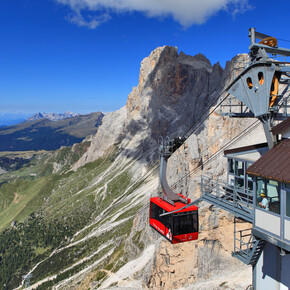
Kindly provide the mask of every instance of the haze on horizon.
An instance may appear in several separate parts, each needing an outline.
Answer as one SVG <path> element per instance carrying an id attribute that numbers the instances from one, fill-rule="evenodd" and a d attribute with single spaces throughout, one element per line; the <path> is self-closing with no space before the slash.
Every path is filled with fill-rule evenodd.
<path id="1" fill-rule="evenodd" d="M 0 4 L 0 14 L 2 43 L 0 47 L 0 95 L 1 103 L 0 112 L 20 112 L 30 114 L 41 112 L 60 112 L 70 111 L 83 114 L 95 111 L 109 112 L 118 109 L 126 104 L 127 96 L 138 83 L 140 63 L 156 47 L 165 45 L 176 46 L 178 50 L 191 55 L 202 53 L 213 63 L 219 62 L 224 67 L 227 61 L 239 53 L 248 52 L 249 41 L 248 36 L 248 28 L 255 27 L 258 31 L 277 37 L 280 46 L 289 47 L 288 43 L 282 40 L 290 40 L 290 33 L 287 29 L 290 2 L 281 0 L 275 1 L 276 12 L 274 16 L 272 0 L 209 0 L 201 2 L 197 0 L 183 0 L 179 1 L 167 0 L 160 1 L 148 0 L 43 0 L 3 0 Z"/>

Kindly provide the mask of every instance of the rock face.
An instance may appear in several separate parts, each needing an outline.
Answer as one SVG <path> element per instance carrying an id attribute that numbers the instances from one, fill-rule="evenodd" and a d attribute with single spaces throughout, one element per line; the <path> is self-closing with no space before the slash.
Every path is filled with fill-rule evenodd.
<path id="1" fill-rule="evenodd" d="M 118 111 L 107 115 L 103 118 L 103 123 L 92 142 L 91 150 L 75 165 L 74 170 L 88 161 L 93 161 L 103 154 L 106 149 L 117 143 L 121 143 L 121 147 L 125 149 L 123 154 L 133 154 L 137 156 L 141 154 L 147 163 L 157 159 L 158 137 L 163 136 L 176 137 L 185 134 L 209 108 L 209 103 L 210 105 L 222 89 L 222 83 L 225 73 L 219 64 L 212 66 L 207 58 L 201 54 L 194 56 L 189 56 L 182 53 L 178 54 L 177 48 L 165 46 L 156 49 L 146 58 L 141 63 L 138 87 L 134 88 L 128 98 L 126 106 Z"/>
<path id="2" fill-rule="evenodd" d="M 230 80 L 233 63 L 228 63 L 224 71 L 219 64 L 212 65 L 204 55 L 191 56 L 176 52 L 178 48 L 165 46 L 155 49 L 141 64 L 138 86 L 134 88 L 128 97 L 126 107 L 105 116 L 101 127 L 92 141 L 92 146 L 74 167 L 74 171 L 80 166 L 101 156 L 114 144 L 119 144 L 120 155 L 131 156 L 139 160 L 139 166 L 144 166 L 143 175 L 147 170 L 147 166 L 158 159 L 158 138 L 167 136 L 171 137 L 190 135 L 185 144 L 169 159 L 168 178 L 169 182 L 176 191 L 188 195 L 193 199 L 200 196 L 200 178 L 201 174 L 222 178 L 226 176 L 226 161 L 223 157 L 223 147 L 239 146 L 264 140 L 264 136 L 256 131 L 234 143 L 228 143 L 234 138 L 240 135 L 243 130 L 253 124 L 254 120 L 236 120 L 220 116 L 217 111 L 205 118 L 217 103 L 225 96 L 220 94 Z M 233 234 L 232 216 L 203 202 L 199 205 L 200 227 L 199 241 L 172 246 L 157 235 L 148 225 L 148 207 L 135 216 L 131 234 L 126 243 L 127 257 L 132 260 L 141 255 L 140 244 L 137 248 L 133 238 L 138 234 L 144 248 L 155 246 L 155 255 L 143 269 L 121 277 L 105 281 L 102 287 L 108 287 L 111 281 L 115 285 L 140 288 L 159 289 L 176 289 L 183 286 L 189 289 L 215 289 L 225 287 L 232 289 L 244 289 L 251 284 L 251 269 L 231 257 L 233 246 Z M 197 126 L 204 117 L 204 121 L 192 135 L 192 126 Z M 236 56 L 235 61 L 246 56 Z"/>
<path id="3" fill-rule="evenodd" d="M 103 171 L 98 178 L 93 180 L 90 186 L 78 192 L 75 199 L 79 200 L 78 195 L 93 189 L 96 208 L 113 193 L 112 178 L 120 177 L 120 181 L 113 186 L 121 189 L 112 202 L 91 218 L 92 223 L 76 233 L 70 243 L 57 252 L 63 251 L 69 247 L 88 242 L 91 237 L 103 237 L 115 232 L 124 225 L 125 234 L 106 241 L 87 257 L 82 257 L 82 261 L 88 261 L 105 247 L 109 249 L 93 263 L 78 271 L 56 285 L 56 289 L 120 288 L 147 289 L 209 289 L 227 288 L 232 289 L 244 289 L 251 284 L 251 269 L 230 256 L 233 246 L 233 216 L 204 202 L 199 203 L 199 240 L 188 243 L 171 245 L 148 226 L 148 198 L 159 191 L 157 170 L 150 170 L 158 159 L 158 138 L 186 136 L 188 140 L 169 158 L 167 175 L 170 186 L 177 192 L 181 192 L 193 199 L 200 196 L 201 174 L 226 179 L 226 161 L 223 157 L 223 150 L 239 146 L 262 142 L 266 139 L 261 133 L 261 126 L 244 136 L 242 131 L 254 125 L 256 120 L 236 119 L 221 116 L 218 110 L 213 110 L 218 102 L 224 98 L 223 90 L 230 80 L 233 64 L 229 62 L 224 70 L 218 63 L 212 66 L 208 59 L 201 54 L 191 56 L 176 52 L 177 48 L 165 46 L 155 49 L 141 64 L 138 86 L 132 89 L 125 107 L 104 117 L 96 135 L 90 138 L 90 146 L 79 160 L 70 168 L 77 172 L 84 170 L 82 166 L 103 157 L 103 164 L 114 150 L 112 164 Z M 149 176 L 141 186 L 134 188 L 131 183 Z M 123 184 L 122 180 L 128 181 L 127 175 L 130 176 L 130 184 Z M 138 207 L 138 214 L 129 214 Z M 240 228 L 247 228 L 249 224 L 241 224 Z M 242 56 L 236 56 L 237 61 Z M 127 223 L 132 219 L 132 224 Z"/>

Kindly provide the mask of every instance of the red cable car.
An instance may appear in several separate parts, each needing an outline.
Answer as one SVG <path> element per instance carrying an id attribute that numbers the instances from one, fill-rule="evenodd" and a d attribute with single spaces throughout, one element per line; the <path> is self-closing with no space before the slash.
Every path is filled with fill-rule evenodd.
<path id="1" fill-rule="evenodd" d="M 190 199 L 183 196 L 183 195 L 174 193 L 169 186 L 166 179 L 167 161 L 170 156 L 182 145 L 185 139 L 179 138 L 162 141 L 159 149 L 161 158 L 160 171 L 160 181 L 164 196 L 162 197 L 154 197 L 150 198 L 150 205 L 149 222 L 150 226 L 161 234 L 173 244 L 183 242 L 194 240 L 198 239 L 198 208 L 194 205 L 189 205 Z"/>
<path id="2" fill-rule="evenodd" d="M 174 206 L 162 199 L 158 197 L 151 197 L 150 200 L 150 226 L 157 231 L 172 243 L 172 244 L 189 241 L 198 239 L 198 208 L 194 205 L 190 206 L 186 208 L 182 209 L 186 205 L 180 201 L 174 203 Z M 162 216 L 159 215 L 172 212 L 174 211 L 174 213 L 169 214 Z M 180 212 L 175 210 L 181 209 Z"/>

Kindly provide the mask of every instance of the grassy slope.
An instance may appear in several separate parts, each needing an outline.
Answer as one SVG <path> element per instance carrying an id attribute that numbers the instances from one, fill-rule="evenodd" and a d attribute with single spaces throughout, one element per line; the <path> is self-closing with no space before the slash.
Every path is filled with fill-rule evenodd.
<path id="1" fill-rule="evenodd" d="M 52 285 L 70 276 L 75 275 L 82 269 L 96 263 L 97 265 L 92 273 L 95 280 L 103 280 L 106 276 L 102 270 L 107 268 L 111 271 L 116 271 L 125 263 L 124 250 L 125 239 L 131 231 L 133 216 L 140 207 L 139 205 L 130 204 L 130 197 L 131 191 L 125 193 L 131 183 L 130 169 L 133 161 L 115 162 L 117 149 L 105 158 L 97 160 L 84 166 L 75 172 L 64 173 L 69 167 L 82 153 L 82 146 L 73 151 L 69 148 L 60 149 L 57 154 L 43 153 L 40 157 L 33 159 L 34 164 L 16 172 L 10 173 L 18 176 L 14 181 L 4 184 L 0 189 L 0 224 L 2 230 L 11 224 L 11 220 L 26 221 L 15 228 L 10 228 L 0 235 L 4 242 L 18 235 L 22 245 L 26 245 L 25 252 L 29 257 L 5 266 L 16 273 L 7 280 L 7 273 L 2 273 L 6 278 L 10 288 L 18 286 L 21 280 L 21 275 L 25 274 L 36 262 L 43 260 L 33 273 L 34 277 L 32 283 L 51 275 L 59 274 L 53 282 L 45 282 L 39 289 L 47 289 Z M 19 250 L 8 244 L 2 257 L 11 260 L 9 253 Z M 55 247 L 63 247 L 73 242 L 77 243 L 61 250 L 48 258 L 48 256 Z M 56 173 L 52 173 L 54 161 L 63 167 Z M 43 228 L 41 236 L 37 239 L 30 233 L 39 231 Z M 102 230 L 110 227 L 115 221 L 118 225 L 108 230 Z M 98 252 L 98 248 L 104 244 L 108 246 Z M 39 213 L 24 220 L 35 211 Z M 37 176 L 30 176 L 31 172 L 36 172 Z M 3 281 L 0 276 L 0 289 Z M 99 265 L 97 261 L 103 257 Z M 108 257 L 103 258 L 109 253 Z"/>

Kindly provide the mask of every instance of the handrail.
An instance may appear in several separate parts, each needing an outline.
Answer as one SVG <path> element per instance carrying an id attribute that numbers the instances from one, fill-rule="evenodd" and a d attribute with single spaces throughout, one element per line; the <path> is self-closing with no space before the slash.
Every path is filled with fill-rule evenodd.
<path id="1" fill-rule="evenodd" d="M 230 186 L 230 185 L 223 181 L 207 177 L 203 175 L 201 179 L 202 198 L 207 201 L 211 203 L 232 213 L 238 217 L 242 218 L 250 222 L 254 221 L 253 220 L 253 198 L 254 196 L 253 191 L 243 188 Z"/>

